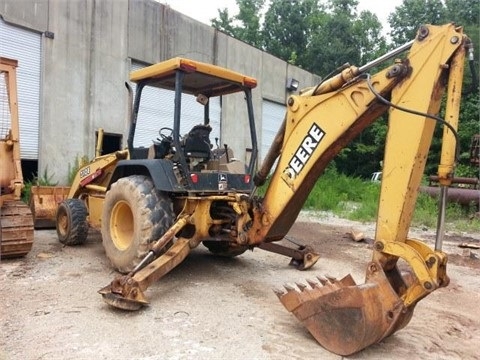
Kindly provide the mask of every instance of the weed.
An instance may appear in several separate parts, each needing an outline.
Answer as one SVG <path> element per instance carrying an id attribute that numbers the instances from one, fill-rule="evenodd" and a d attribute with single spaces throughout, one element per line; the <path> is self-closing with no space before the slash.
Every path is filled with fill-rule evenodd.
<path id="1" fill-rule="evenodd" d="M 75 159 L 73 167 L 69 162 L 68 167 L 68 182 L 69 186 L 71 186 L 80 168 L 89 163 L 89 158 L 85 155 L 80 157 L 77 155 Z"/>
<path id="2" fill-rule="evenodd" d="M 54 174 L 49 174 L 48 170 L 48 166 L 47 166 L 40 177 L 36 174 L 31 181 L 26 181 L 22 190 L 22 195 L 21 197 L 22 201 L 28 204 L 30 200 L 31 190 L 32 186 L 56 186 L 59 182 L 53 182 Z"/>

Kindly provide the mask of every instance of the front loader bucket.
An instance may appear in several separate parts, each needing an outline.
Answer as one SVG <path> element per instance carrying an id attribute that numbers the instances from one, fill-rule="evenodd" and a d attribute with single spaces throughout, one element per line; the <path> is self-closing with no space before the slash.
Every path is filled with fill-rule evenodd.
<path id="1" fill-rule="evenodd" d="M 68 197 L 70 187 L 46 186 L 32 186 L 31 189 L 30 202 L 30 206 L 34 219 L 34 226 L 36 229 L 43 228 L 56 228 L 56 213 L 58 204 Z"/>
<path id="2" fill-rule="evenodd" d="M 409 321 L 413 313 L 414 305 L 406 307 L 396 291 L 406 288 L 402 278 L 395 268 L 394 282 L 395 290 L 378 263 L 372 262 L 368 267 L 366 283 L 358 286 L 350 275 L 338 280 L 331 278 L 319 278 L 320 283 L 308 281 L 309 286 L 297 284 L 298 289 L 285 285 L 286 292 L 279 290 L 275 291 L 283 305 L 298 318 L 321 345 L 331 352 L 344 356 L 352 354 L 380 341 L 394 332 L 404 327 Z"/>

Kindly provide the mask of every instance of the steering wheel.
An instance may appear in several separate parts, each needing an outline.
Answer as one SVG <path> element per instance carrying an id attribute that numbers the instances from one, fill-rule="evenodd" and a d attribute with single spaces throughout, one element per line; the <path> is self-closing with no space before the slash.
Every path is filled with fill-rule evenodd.
<path id="1" fill-rule="evenodd" d="M 168 127 L 162 127 L 159 131 L 159 136 L 160 136 L 162 140 L 167 139 L 171 139 L 173 136 L 173 129 Z"/>

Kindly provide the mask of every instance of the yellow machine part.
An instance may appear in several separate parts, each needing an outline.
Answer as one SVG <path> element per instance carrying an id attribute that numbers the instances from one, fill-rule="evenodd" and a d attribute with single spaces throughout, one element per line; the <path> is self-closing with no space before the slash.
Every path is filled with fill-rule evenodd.
<path id="1" fill-rule="evenodd" d="M 0 57 L 0 110 L 0 165 L 0 223 L 1 227 L 0 236 L 0 258 L 8 258 L 26 255 L 32 248 L 34 233 L 32 213 L 27 205 L 21 201 L 21 191 L 24 186 L 21 164 L 17 88 L 16 76 L 17 60 Z"/>
<path id="2" fill-rule="evenodd" d="M 93 194 L 88 196 L 88 208 L 89 214 L 88 216 L 89 220 L 89 224 L 92 228 L 97 229 L 101 229 L 101 221 L 104 198 L 103 194 L 97 195 L 93 195 Z"/>
<path id="3" fill-rule="evenodd" d="M 55 228 L 56 224 L 56 213 L 58 204 L 67 198 L 70 189 L 69 187 L 49 186 L 31 186 L 30 204 L 30 208 L 32 212 L 34 220 L 34 228 Z"/>
<path id="4" fill-rule="evenodd" d="M 319 283 L 310 280 L 307 285 L 300 283 L 295 286 L 286 285 L 284 290 L 276 292 L 282 304 L 299 319 L 322 346 L 332 352 L 344 356 L 353 354 L 381 340 L 406 326 L 410 320 L 417 303 L 436 289 L 447 286 L 450 281 L 446 273 L 447 255 L 441 249 L 442 221 L 439 225 L 434 250 L 422 241 L 408 238 L 408 233 L 429 149 L 436 124 L 434 120 L 439 112 L 446 79 L 448 83 L 445 122 L 447 135 L 442 140 L 442 162 L 438 173 L 446 180 L 452 175 L 455 164 L 455 141 L 453 135 L 457 130 L 467 38 L 460 29 L 449 23 L 444 26 L 425 26 L 420 28 L 416 39 L 404 64 L 408 64 L 407 76 L 391 90 L 389 122 L 382 173 L 382 180 L 372 261 L 368 264 L 364 283 L 357 284 L 350 275 L 340 280 L 332 278 L 319 278 Z M 333 126 L 339 123 L 329 119 L 347 119 L 344 100 L 332 103 L 343 110 L 344 116 L 338 116 L 327 107 L 328 103 L 319 111 L 312 113 L 324 132 L 322 142 L 326 142 L 335 132 Z M 339 95 L 348 94 L 349 89 L 361 90 L 363 78 L 357 84 L 339 90 Z M 286 179 L 293 190 L 301 189 L 298 177 Z M 297 98 L 298 109 L 305 109 L 311 98 Z M 397 263 L 400 258 L 409 268 L 401 271 Z M 376 82 L 378 91 L 384 91 L 381 79 Z M 281 181 L 277 181 L 274 174 L 270 182 L 283 185 Z M 328 114 L 327 122 L 322 119 L 321 114 Z M 280 158 L 280 170 L 285 169 Z M 374 84 L 378 74 L 371 77 Z M 265 198 L 274 195 L 267 192 Z M 320 136 L 318 131 L 311 137 Z M 278 222 L 278 217 L 271 216 Z M 264 211 L 270 210 L 266 205 Z M 270 201 L 277 206 L 278 202 Z"/>
<path id="5" fill-rule="evenodd" d="M 0 257 L 3 259 L 24 256 L 29 253 L 32 247 L 34 235 L 33 218 L 29 208 L 26 204 L 19 200 L 8 200 L 3 202 L 1 209 L 0 223 L 1 227 L 1 236 L 0 240 L 1 244 Z"/>

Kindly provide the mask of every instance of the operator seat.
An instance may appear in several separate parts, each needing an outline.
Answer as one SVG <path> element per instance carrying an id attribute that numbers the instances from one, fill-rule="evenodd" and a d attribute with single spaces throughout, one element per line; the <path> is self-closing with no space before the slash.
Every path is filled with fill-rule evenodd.
<path id="1" fill-rule="evenodd" d="M 211 154 L 211 145 L 209 135 L 212 129 L 210 125 L 195 125 L 186 136 L 184 146 L 184 152 L 186 159 L 191 158 L 202 159 L 202 161 L 209 161 Z"/>

